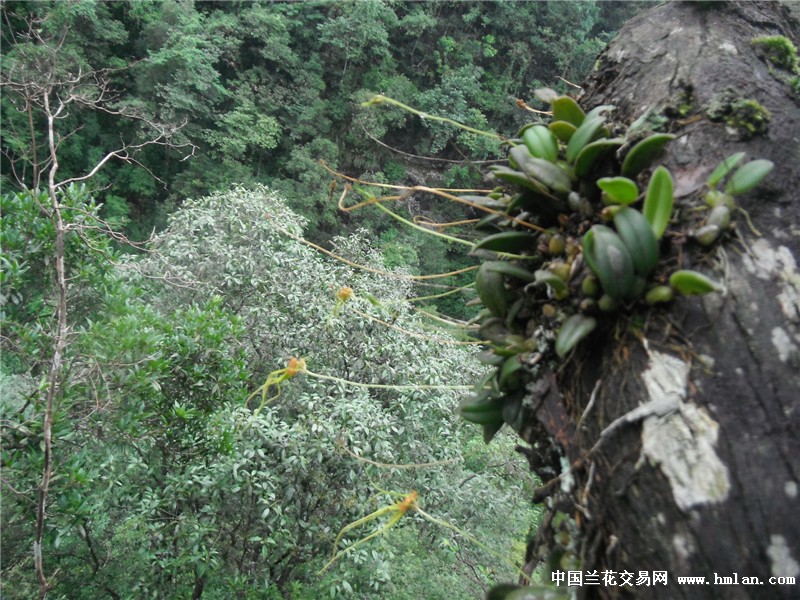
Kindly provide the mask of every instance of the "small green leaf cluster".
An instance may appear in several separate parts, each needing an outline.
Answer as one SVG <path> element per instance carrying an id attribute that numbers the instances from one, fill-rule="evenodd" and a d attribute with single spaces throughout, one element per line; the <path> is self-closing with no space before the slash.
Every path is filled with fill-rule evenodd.
<path id="1" fill-rule="evenodd" d="M 665 267 L 670 238 L 686 235 L 675 216 L 674 179 L 666 167 L 647 168 L 674 135 L 661 133 L 641 137 L 606 120 L 613 107 L 602 105 L 586 113 L 572 98 L 541 89 L 536 94 L 552 107 L 552 122 L 527 125 L 511 143 L 507 165 L 490 166 L 490 176 L 503 185 L 484 197 L 470 197 L 471 201 L 494 210 L 477 225 L 489 234 L 476 244 L 473 253 L 487 259 L 478 270 L 475 285 L 483 309 L 477 318 L 482 336 L 491 346 L 481 359 L 496 369 L 477 384 L 475 393 L 461 404 L 460 411 L 464 419 L 482 425 L 487 442 L 506 423 L 518 430 L 525 422 L 526 383 L 537 378 L 543 363 L 562 360 L 603 322 L 613 322 L 618 312 L 671 301 L 677 295 L 702 295 L 722 288 L 700 272 L 682 269 L 669 273 Z M 750 191 L 771 171 L 771 161 L 753 160 L 732 173 L 723 192 L 715 189 L 743 157 L 744 153 L 729 158 L 710 175 L 708 201 L 713 207 L 696 237 L 704 246 L 715 242 L 729 225 L 732 196 Z"/>
<path id="2" fill-rule="evenodd" d="M 709 246 L 717 241 L 730 225 L 731 211 L 737 208 L 734 197 L 745 193 L 756 187 L 773 169 L 774 165 L 771 161 L 763 159 L 756 159 L 739 166 L 745 156 L 745 152 L 737 152 L 727 157 L 712 171 L 706 182 L 708 189 L 704 199 L 711 210 L 701 226 L 693 232 L 694 239 L 704 246 Z M 724 190 L 719 190 L 718 186 L 726 179 Z"/>

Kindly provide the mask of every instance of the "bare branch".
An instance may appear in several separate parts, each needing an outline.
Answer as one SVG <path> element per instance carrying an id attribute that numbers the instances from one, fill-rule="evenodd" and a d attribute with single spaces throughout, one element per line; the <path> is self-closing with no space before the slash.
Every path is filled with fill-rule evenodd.
<path id="1" fill-rule="evenodd" d="M 16 162 L 20 159 L 15 159 L 7 149 L 2 149 L 2 155 L 5 156 L 8 161 L 13 177 L 19 187 L 26 190 L 26 186 L 24 182 L 25 177 L 24 170 L 21 177 L 16 170 Z M 27 165 L 23 162 L 23 168 Z"/>
<path id="2" fill-rule="evenodd" d="M 63 355 L 66 348 L 67 336 L 67 282 L 64 258 L 64 248 L 65 228 L 56 194 L 55 177 L 58 167 L 55 139 L 54 116 L 50 109 L 49 95 L 45 94 L 43 99 L 47 124 L 48 141 L 52 162 L 48 175 L 48 190 L 53 212 L 53 219 L 55 227 L 55 261 L 58 296 L 56 309 L 57 327 L 54 337 L 54 351 L 49 366 L 47 379 L 48 383 L 45 394 L 43 426 L 43 438 L 44 445 L 42 474 L 37 503 L 34 548 L 34 563 L 39 586 L 39 600 L 44 600 L 50 587 L 44 569 L 42 550 L 46 516 L 46 509 L 51 478 L 53 473 L 52 432 L 54 410 L 56 398 L 60 396 L 63 390 L 63 382 L 61 378 L 63 367 Z"/>
<path id="3" fill-rule="evenodd" d="M 130 155 L 131 151 L 138 150 L 151 145 L 158 145 L 173 148 L 191 147 L 194 153 L 195 146 L 190 143 L 175 145 L 169 142 L 165 134 L 161 133 L 158 137 L 138 144 L 125 145 L 119 149 L 109 152 L 86 174 L 82 176 L 74 177 L 64 180 L 56 184 L 56 189 L 60 189 L 69 184 L 88 180 L 95 176 L 104 165 L 112 159 L 116 158 L 124 162 L 129 163 L 141 164 Z M 161 179 L 156 178 L 159 182 L 164 183 Z"/>

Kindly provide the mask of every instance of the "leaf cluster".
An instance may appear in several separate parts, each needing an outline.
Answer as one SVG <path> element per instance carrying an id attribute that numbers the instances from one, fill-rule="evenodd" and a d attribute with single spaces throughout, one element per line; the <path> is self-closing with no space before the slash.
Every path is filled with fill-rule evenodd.
<path id="1" fill-rule="evenodd" d="M 663 165 L 648 172 L 648 166 L 674 135 L 652 134 L 641 139 L 606 119 L 612 106 L 599 106 L 587 113 L 572 99 L 545 88 L 537 93 L 552 106 L 552 122 L 525 126 L 511 143 L 507 165 L 489 167 L 491 176 L 502 185 L 478 201 L 499 211 L 482 219 L 478 226 L 488 233 L 472 250 L 484 258 L 474 284 L 484 308 L 475 320 L 481 324 L 480 334 L 491 346 L 481 359 L 496 369 L 476 384 L 476 392 L 462 403 L 459 411 L 466 420 L 482 425 L 487 442 L 506 423 L 519 431 L 529 420 L 526 385 L 541 379 L 570 355 L 574 348 L 597 328 L 609 329 L 620 314 L 630 314 L 643 306 L 669 302 L 677 295 L 699 295 L 721 290 L 721 286 L 700 272 L 684 268 L 672 271 L 671 243 L 690 237 L 703 247 L 716 243 L 729 227 L 734 195 L 746 193 L 759 184 L 773 168 L 771 161 L 755 160 L 738 167 L 745 153 L 730 156 L 709 175 L 706 199 L 712 209 L 699 227 L 676 214 L 673 177 Z M 729 174 L 724 193 L 715 189 Z"/>

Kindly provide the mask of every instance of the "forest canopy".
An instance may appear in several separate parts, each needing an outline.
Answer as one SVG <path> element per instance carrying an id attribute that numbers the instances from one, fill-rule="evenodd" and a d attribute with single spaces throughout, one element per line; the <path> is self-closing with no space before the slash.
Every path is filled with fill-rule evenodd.
<path id="1" fill-rule="evenodd" d="M 5 79 L 57 77 L 65 73 L 96 72 L 106 75 L 110 89 L 101 107 L 125 113 L 121 117 L 87 105 L 75 106 L 59 125 L 61 131 L 74 133 L 61 149 L 60 168 L 65 175 L 82 174 L 121 139 L 134 143 L 147 134 L 132 113 L 177 130 L 176 140 L 196 146 L 192 160 L 181 160 L 186 154 L 161 146 L 143 148 L 133 163 L 113 162 L 96 175 L 91 184 L 106 216 L 125 224 L 134 238 L 148 235 L 153 224 L 163 226 L 165 213 L 185 199 L 259 181 L 282 191 L 294 208 L 311 219 L 311 229 L 333 235 L 343 224 L 325 195 L 329 178 L 316 164 L 319 159 L 354 175 L 370 173 L 401 181 L 410 174 L 405 157 L 377 144 L 374 138 L 407 153 L 460 160 L 464 163 L 422 163 L 430 171 L 439 172 L 447 185 L 474 183 L 479 175 L 466 159 L 498 158 L 498 148 L 452 128 L 413 119 L 400 111 L 364 111 L 359 103 L 380 92 L 412 106 L 480 128 L 513 133 L 527 118 L 516 106 L 516 99 L 532 100 L 532 91 L 543 84 L 566 87 L 559 77 L 578 83 L 590 70 L 596 55 L 638 3 L 613 2 L 388 2 L 375 0 L 334 2 L 86 2 L 7 2 L 3 4 L 3 70 Z M 4 183 L 33 187 L 36 170 L 29 165 L 43 155 L 42 113 L 26 110 L 26 99 L 8 88 L 2 97 Z M 40 61 L 44 45 L 60 48 L 53 62 Z"/>

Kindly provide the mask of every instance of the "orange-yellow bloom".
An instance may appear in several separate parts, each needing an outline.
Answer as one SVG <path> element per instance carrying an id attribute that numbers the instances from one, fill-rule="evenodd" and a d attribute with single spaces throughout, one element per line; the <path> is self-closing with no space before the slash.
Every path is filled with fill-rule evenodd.
<path id="1" fill-rule="evenodd" d="M 306 369 L 306 365 L 305 360 L 301 358 L 291 357 L 288 362 L 286 369 L 287 378 L 295 376 L 298 372 L 302 372 Z"/>
<path id="2" fill-rule="evenodd" d="M 352 288 L 346 286 L 341 288 L 340 288 L 336 295 L 338 300 L 342 302 L 346 302 L 352 296 L 353 292 Z"/>

